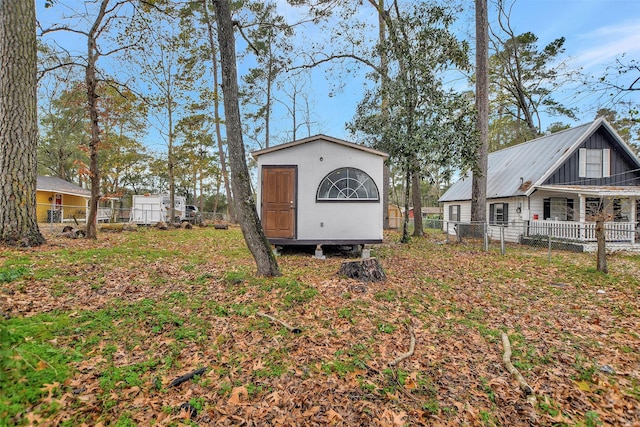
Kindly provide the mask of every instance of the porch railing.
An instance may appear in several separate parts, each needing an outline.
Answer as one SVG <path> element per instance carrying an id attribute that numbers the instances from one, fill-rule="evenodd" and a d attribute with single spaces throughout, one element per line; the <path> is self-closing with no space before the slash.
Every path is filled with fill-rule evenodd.
<path id="1" fill-rule="evenodd" d="M 528 236 L 541 235 L 549 235 L 554 238 L 587 242 L 596 241 L 596 222 L 590 222 L 556 221 L 545 220 L 541 221 L 530 221 L 528 228 Z M 637 223 L 633 222 L 604 222 L 605 239 L 610 242 L 629 242 L 634 243 L 638 240 L 637 231 Z"/>

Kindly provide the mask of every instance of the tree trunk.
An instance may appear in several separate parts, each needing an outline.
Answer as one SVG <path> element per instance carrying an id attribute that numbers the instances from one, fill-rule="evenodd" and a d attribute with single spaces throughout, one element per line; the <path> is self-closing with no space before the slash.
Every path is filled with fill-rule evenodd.
<path id="1" fill-rule="evenodd" d="M 246 162 L 245 150 L 242 138 L 242 132 L 238 100 L 238 89 L 235 46 L 233 27 L 228 0 L 213 0 L 217 18 L 218 41 L 220 49 L 222 73 L 222 87 L 224 98 L 224 105 L 231 172 L 231 179 L 237 216 L 247 245 L 253 256 L 256 263 L 258 276 L 276 276 L 280 274 L 277 262 L 262 228 L 257 212 L 251 186 L 250 177 Z"/>
<path id="2" fill-rule="evenodd" d="M 476 87 L 477 131 L 479 142 L 476 151 L 476 163 L 473 172 L 472 183 L 471 222 L 486 222 L 486 194 L 488 159 L 488 117 L 489 113 L 488 96 L 488 29 L 487 0 L 475 0 L 476 34 Z"/>
<path id="3" fill-rule="evenodd" d="M 384 9 L 384 0 L 378 0 L 378 6 L 377 6 L 379 30 L 378 37 L 378 42 L 381 47 L 379 51 L 380 57 L 381 83 L 381 115 L 387 120 L 389 116 L 389 97 L 387 88 L 389 79 L 388 74 L 388 58 L 387 51 L 385 47 L 386 35 L 386 24 L 382 12 Z M 388 212 L 389 208 L 389 178 L 390 172 L 388 163 L 385 161 L 383 172 L 383 186 L 382 190 L 383 200 L 383 229 L 386 230 L 390 229 Z"/>
<path id="4" fill-rule="evenodd" d="M 36 143 L 37 127 L 36 88 L 35 13 L 32 2 L 26 1 L 17 2 L 0 2 L 0 163 L 2 170 L 0 177 L 0 215 L 2 231 L 1 240 L 4 244 L 25 246 L 38 245 L 45 242 L 37 226 L 35 193 L 36 181 Z"/>
<path id="5" fill-rule="evenodd" d="M 0 167 L 2 171 L 0 175 L 0 244 L 15 246 L 36 246 L 46 242 L 38 229 L 36 210 L 36 193 L 37 171 L 36 151 L 37 145 L 37 98 L 36 94 L 37 82 L 36 29 L 35 6 L 33 0 L 1 0 L 0 5 Z"/>
<path id="6" fill-rule="evenodd" d="M 376 258 L 369 258 L 364 260 L 352 261 L 344 261 L 336 274 L 341 275 L 364 282 L 380 282 L 386 280 L 386 276 L 382 267 Z"/>
<path id="7" fill-rule="evenodd" d="M 596 228 L 595 230 L 597 242 L 597 270 L 604 273 L 608 273 L 608 270 L 606 256 L 606 241 L 604 225 L 604 215 L 600 214 L 596 220 Z"/>
<path id="8" fill-rule="evenodd" d="M 383 230 L 390 230 L 389 217 L 389 195 L 390 169 L 386 159 L 384 163 L 383 176 L 382 196 L 383 218 Z"/>
<path id="9" fill-rule="evenodd" d="M 405 171 L 405 177 L 404 200 L 404 209 L 403 228 L 402 232 L 401 243 L 408 243 L 410 239 L 409 234 L 408 226 L 409 222 L 409 203 L 410 197 L 411 175 L 408 166 Z M 415 211 L 414 216 L 415 218 Z"/>
<path id="10" fill-rule="evenodd" d="M 108 0 L 102 0 L 98 14 L 87 37 L 87 63 L 85 71 L 85 81 L 87 88 L 87 103 L 90 119 L 90 129 L 91 133 L 89 145 L 90 168 L 91 196 L 89 210 L 87 217 L 86 234 L 87 239 L 97 239 L 97 213 L 100 194 L 100 176 L 98 158 L 98 153 L 100 141 L 100 135 L 99 118 L 97 108 L 97 102 L 98 96 L 96 92 L 97 81 L 96 76 L 96 64 L 99 54 L 97 47 L 97 37 L 99 33 L 99 27 L 105 15 Z"/>
<path id="11" fill-rule="evenodd" d="M 424 234 L 421 209 L 422 211 L 421 186 L 421 182 L 419 170 L 416 168 L 412 173 L 412 202 L 414 210 L 414 227 L 413 236 L 418 237 L 422 237 Z M 417 164 L 417 161 L 413 162 Z"/>

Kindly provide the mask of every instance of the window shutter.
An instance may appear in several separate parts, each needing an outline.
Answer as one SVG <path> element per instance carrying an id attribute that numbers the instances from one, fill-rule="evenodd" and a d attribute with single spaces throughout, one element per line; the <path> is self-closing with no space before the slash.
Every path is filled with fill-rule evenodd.
<path id="1" fill-rule="evenodd" d="M 489 222 L 490 224 L 494 224 L 494 218 L 495 206 L 494 204 L 490 204 L 490 215 Z"/>
<path id="2" fill-rule="evenodd" d="M 551 217 L 551 213 L 550 200 L 549 198 L 545 199 L 544 198 L 543 207 L 543 220 L 546 220 L 550 218 Z"/>
<path id="3" fill-rule="evenodd" d="M 506 225 L 508 224 L 509 216 L 509 205 L 508 203 L 504 203 L 503 206 L 503 221 L 502 223 Z"/>
<path id="4" fill-rule="evenodd" d="M 586 155 L 587 149 L 585 148 L 580 148 L 579 151 L 579 177 L 586 177 L 587 153 Z"/>
<path id="5" fill-rule="evenodd" d="M 602 152 L 602 162 L 603 160 L 602 168 L 603 166 L 602 175 L 604 177 L 610 177 L 610 149 L 603 149 Z"/>

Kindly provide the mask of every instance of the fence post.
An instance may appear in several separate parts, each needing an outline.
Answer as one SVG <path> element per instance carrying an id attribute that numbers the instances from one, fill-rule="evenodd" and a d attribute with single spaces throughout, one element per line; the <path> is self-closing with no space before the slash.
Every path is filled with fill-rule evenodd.
<path id="1" fill-rule="evenodd" d="M 552 229 L 550 225 L 548 228 L 548 262 L 551 263 L 551 247 L 552 249 L 551 240 Z"/>
<path id="2" fill-rule="evenodd" d="M 504 229 L 504 225 L 502 224 L 500 228 L 501 249 L 501 254 L 504 255 L 505 255 L 505 246 Z"/>
<path id="3" fill-rule="evenodd" d="M 484 242 L 483 240 L 484 246 L 484 251 L 487 252 L 488 252 L 489 248 L 488 229 L 486 221 L 484 224 L 483 222 L 483 236 Z"/>

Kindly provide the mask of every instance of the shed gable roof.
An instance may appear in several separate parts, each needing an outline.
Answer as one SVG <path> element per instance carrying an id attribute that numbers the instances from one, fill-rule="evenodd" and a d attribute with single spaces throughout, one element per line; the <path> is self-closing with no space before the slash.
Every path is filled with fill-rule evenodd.
<path id="1" fill-rule="evenodd" d="M 290 148 L 317 141 L 325 141 L 372 154 L 380 156 L 384 158 L 388 158 L 388 154 L 365 146 L 340 139 L 321 134 L 283 144 L 264 149 L 253 151 L 251 154 L 255 159 L 261 155 L 281 150 Z"/>
<path id="2" fill-rule="evenodd" d="M 36 188 L 37 191 L 46 191 L 90 198 L 92 193 L 88 190 L 60 178 L 48 176 L 38 176 Z"/>
<path id="3" fill-rule="evenodd" d="M 604 128 L 611 135 L 612 139 L 627 152 L 640 168 L 640 162 L 630 148 L 604 118 L 600 118 L 592 122 L 535 139 L 521 144 L 490 153 L 488 159 L 487 198 L 502 198 L 529 195 L 563 164 L 578 148 L 581 144 L 599 129 Z M 441 202 L 471 199 L 472 175 L 456 182 L 439 200 Z"/>

